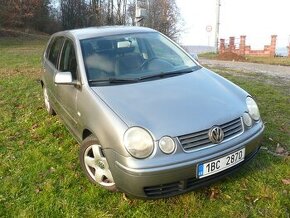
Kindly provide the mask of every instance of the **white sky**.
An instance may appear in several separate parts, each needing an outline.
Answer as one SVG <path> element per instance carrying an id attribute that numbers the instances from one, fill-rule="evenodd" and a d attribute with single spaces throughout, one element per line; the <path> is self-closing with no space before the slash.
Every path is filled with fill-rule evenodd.
<path id="1" fill-rule="evenodd" d="M 247 35 L 246 43 L 256 49 L 262 49 L 264 45 L 270 44 L 270 35 L 278 35 L 277 46 L 280 47 L 284 47 L 288 45 L 290 34 L 290 0 L 221 0 L 220 25 L 220 38 L 227 38 L 230 36 L 234 36 Z M 214 34 L 216 19 L 216 0 L 176 0 L 178 6 L 182 17 L 184 21 L 183 27 L 185 30 L 180 40 L 181 44 L 190 45 L 208 45 L 208 41 L 210 41 L 210 45 L 214 46 Z M 207 24 L 213 26 L 213 30 L 210 34 L 206 32 L 206 28 Z"/>

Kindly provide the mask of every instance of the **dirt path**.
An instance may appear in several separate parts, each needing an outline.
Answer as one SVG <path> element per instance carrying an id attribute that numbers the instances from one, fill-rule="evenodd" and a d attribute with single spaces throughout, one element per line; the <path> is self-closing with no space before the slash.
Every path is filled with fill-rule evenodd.
<path id="1" fill-rule="evenodd" d="M 290 82 L 290 67 L 284 66 L 273 65 L 263 64 L 252 63 L 242 62 L 224 61 L 214 60 L 204 59 L 200 59 L 201 64 L 204 65 L 215 68 L 226 68 L 244 72 L 246 73 L 249 72 L 263 74 L 281 79 L 286 80 Z"/>

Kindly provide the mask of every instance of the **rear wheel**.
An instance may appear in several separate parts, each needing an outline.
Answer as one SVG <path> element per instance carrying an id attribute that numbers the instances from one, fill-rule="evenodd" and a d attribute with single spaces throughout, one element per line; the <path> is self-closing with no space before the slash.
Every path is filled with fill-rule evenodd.
<path id="1" fill-rule="evenodd" d="M 47 91 L 46 87 L 44 85 L 43 90 L 44 99 L 45 107 L 49 115 L 55 115 L 55 112 L 51 105 Z"/>
<path id="2" fill-rule="evenodd" d="M 84 140 L 81 146 L 80 153 L 80 160 L 81 166 L 89 180 L 94 183 L 99 185 L 108 190 L 112 191 L 116 191 L 116 186 L 113 179 L 106 157 L 104 155 L 102 148 L 100 144 L 96 138 L 92 136 L 90 136 Z"/>

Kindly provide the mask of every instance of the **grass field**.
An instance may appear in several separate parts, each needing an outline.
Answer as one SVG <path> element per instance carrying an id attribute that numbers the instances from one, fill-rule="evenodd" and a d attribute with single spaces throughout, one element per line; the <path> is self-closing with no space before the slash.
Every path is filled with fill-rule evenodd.
<path id="1" fill-rule="evenodd" d="M 257 63 L 267 64 L 276 65 L 286 66 L 290 66 L 290 58 L 288 57 L 260 57 L 246 56 L 246 62 Z M 200 59 L 201 58 L 212 59 L 216 59 L 218 58 L 216 53 L 215 53 L 209 52 L 211 53 L 207 53 L 199 54 Z"/>
<path id="2" fill-rule="evenodd" d="M 285 154 L 290 148 L 290 84 L 279 84 L 271 79 L 252 74 L 246 76 L 238 73 L 232 75 L 219 68 L 218 72 L 250 92 L 257 100 L 260 106 L 260 111 L 266 126 L 263 148 L 253 160 L 236 173 L 210 186 L 180 196 L 152 201 L 132 199 L 128 200 L 120 193 L 110 193 L 90 183 L 81 171 L 78 159 L 79 146 L 63 125 L 58 116 L 52 117 L 48 116 L 43 106 L 42 91 L 38 81 L 41 70 L 40 60 L 45 41 L 32 41 L 17 39 L 0 39 L 0 182 L 0 217 L 77 217 L 81 216 L 92 217 L 218 217 L 289 217 L 290 211 L 290 185 L 286 183 L 290 181 L 290 161 L 289 156 L 285 155 L 278 156 L 276 152 Z M 277 143 L 284 148 L 277 151 Z"/>

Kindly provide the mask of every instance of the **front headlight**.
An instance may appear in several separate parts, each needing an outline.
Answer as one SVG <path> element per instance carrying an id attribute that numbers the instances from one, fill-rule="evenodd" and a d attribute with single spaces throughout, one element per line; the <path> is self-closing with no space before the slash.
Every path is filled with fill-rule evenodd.
<path id="1" fill-rule="evenodd" d="M 247 97 L 246 102 L 249 114 L 250 114 L 251 118 L 255 120 L 256 121 L 258 121 L 260 119 L 260 115 L 258 107 L 256 103 L 251 97 Z"/>
<path id="2" fill-rule="evenodd" d="M 124 144 L 127 150 L 133 157 L 138 158 L 145 158 L 151 155 L 154 149 L 154 144 L 153 139 L 149 132 L 142 128 L 138 127 L 131 127 L 125 132 L 124 137 Z"/>

